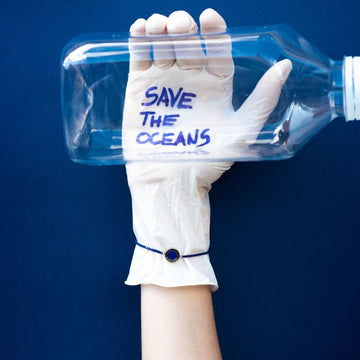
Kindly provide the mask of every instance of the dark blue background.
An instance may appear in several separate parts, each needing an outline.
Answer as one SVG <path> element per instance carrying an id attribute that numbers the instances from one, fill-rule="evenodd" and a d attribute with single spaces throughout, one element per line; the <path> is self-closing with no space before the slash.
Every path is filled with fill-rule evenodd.
<path id="1" fill-rule="evenodd" d="M 166 14 L 178 9 L 167 1 L 145 2 L 134 0 L 81 1 L 77 0 L 1 1 L 0 21 L 1 27 L 1 216 L 0 307 L 1 311 L 0 356 L 1 360 L 140 359 L 140 339 L 139 288 L 124 286 L 133 248 L 130 198 L 127 186 L 124 167 L 87 167 L 74 164 L 68 158 L 64 150 L 59 87 L 59 57 L 64 44 L 78 34 L 102 31 L 125 31 L 136 17 L 149 17 L 154 11 Z M 304 148 L 295 158 L 283 162 L 237 163 L 211 190 L 212 209 L 211 248 L 212 259 L 221 289 L 214 295 L 215 310 L 224 359 L 293 359 L 360 359 L 360 227 L 360 123 L 345 124 L 344 119 L 336 119 Z M 180 6 L 197 17 L 204 8 L 213 7 L 223 14 L 230 26 L 287 23 L 335 60 L 344 55 L 360 55 L 359 2 L 354 0 L 333 1 L 305 0 L 261 0 L 197 2 L 186 0 Z"/>

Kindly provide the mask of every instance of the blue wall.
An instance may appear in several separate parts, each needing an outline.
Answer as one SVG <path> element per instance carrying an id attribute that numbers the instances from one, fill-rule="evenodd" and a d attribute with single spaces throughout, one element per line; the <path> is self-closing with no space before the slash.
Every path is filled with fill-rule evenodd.
<path id="1" fill-rule="evenodd" d="M 177 8 L 164 1 L 148 2 L 138 1 L 21 0 L 2 2 L 0 6 L 1 46 L 1 194 L 0 285 L 0 359 L 5 360 L 140 359 L 140 339 L 139 288 L 122 285 L 129 267 L 134 241 L 131 222 L 131 207 L 124 167 L 87 167 L 74 164 L 68 158 L 64 150 L 59 87 L 59 61 L 61 49 L 70 38 L 82 33 L 105 31 L 125 31 L 137 16 L 148 17 L 154 12 L 168 14 Z M 221 289 L 213 295 L 223 358 L 249 360 L 360 359 L 360 226 L 360 123 L 345 124 L 344 119 L 336 119 L 313 140 L 293 159 L 281 162 L 237 163 L 211 190 L 212 211 L 211 253 Z M 332 58 L 341 59 L 343 55 L 360 55 L 360 27 L 358 21 L 360 6 L 359 1 L 279 0 L 210 1 L 202 3 L 186 0 L 180 6 L 197 17 L 204 8 L 213 7 L 223 14 L 230 26 L 288 23 Z"/>

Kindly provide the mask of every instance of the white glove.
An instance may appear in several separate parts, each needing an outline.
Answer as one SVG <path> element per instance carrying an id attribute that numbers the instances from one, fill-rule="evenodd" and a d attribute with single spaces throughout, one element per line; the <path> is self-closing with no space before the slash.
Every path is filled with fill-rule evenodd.
<path id="1" fill-rule="evenodd" d="M 185 158 L 200 154 L 205 161 L 209 152 L 214 159 L 214 152 L 221 151 L 221 159 L 227 152 L 232 159 L 235 152 L 239 152 L 243 143 L 254 141 L 258 133 L 277 104 L 282 87 L 292 69 L 289 59 L 279 62 L 266 72 L 252 93 L 238 111 L 234 111 L 232 105 L 232 85 L 234 68 L 231 56 L 231 43 L 227 35 L 219 35 L 217 43 L 206 42 L 206 57 L 198 41 L 187 49 L 167 41 L 163 44 L 153 45 L 154 61 L 150 61 L 150 47 L 143 43 L 139 46 L 134 39 L 130 45 L 131 53 L 129 77 L 126 94 L 123 128 L 123 143 L 127 160 L 131 161 L 150 153 L 166 156 L 167 148 L 185 153 Z M 129 185 L 132 197 L 134 231 L 137 241 L 126 285 L 153 284 L 164 286 L 211 285 L 214 291 L 218 286 L 208 255 L 209 243 L 210 209 L 208 194 L 212 185 L 233 163 L 227 162 L 205 162 L 153 163 L 128 163 L 126 167 Z M 196 24 L 190 15 L 183 11 L 176 11 L 168 17 L 156 14 L 146 20 L 138 19 L 130 29 L 132 35 L 185 34 L 198 32 Z M 226 25 L 222 17 L 212 9 L 207 9 L 200 16 L 201 33 L 225 32 Z"/>

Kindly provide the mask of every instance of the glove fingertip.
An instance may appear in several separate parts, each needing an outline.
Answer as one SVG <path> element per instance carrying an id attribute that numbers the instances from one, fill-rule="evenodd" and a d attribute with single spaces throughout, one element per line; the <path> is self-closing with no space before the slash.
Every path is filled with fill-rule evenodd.
<path id="1" fill-rule="evenodd" d="M 287 79 L 292 69 L 292 63 L 289 59 L 285 59 L 281 61 L 274 65 L 274 71 L 275 69 L 280 77 L 280 80 L 281 84 L 285 84 L 284 83 Z"/>

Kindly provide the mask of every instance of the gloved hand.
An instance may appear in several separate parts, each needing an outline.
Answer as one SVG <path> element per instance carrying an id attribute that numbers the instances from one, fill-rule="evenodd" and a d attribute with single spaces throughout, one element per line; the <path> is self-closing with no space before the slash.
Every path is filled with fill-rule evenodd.
<path id="1" fill-rule="evenodd" d="M 138 43 L 135 37 L 130 44 L 130 69 L 124 110 L 123 137 L 125 156 L 129 160 L 136 159 L 139 153 L 166 153 L 166 148 L 177 149 L 191 155 L 192 151 L 204 150 L 203 157 L 206 161 L 206 151 L 214 152 L 218 149 L 231 155 L 235 151 L 241 151 L 245 136 L 247 143 L 255 140 L 258 133 L 278 102 L 281 89 L 291 70 L 291 61 L 284 60 L 276 64 L 266 72 L 241 108 L 235 112 L 232 106 L 232 86 L 234 67 L 231 55 L 231 43 L 227 34 L 218 35 L 218 41 L 206 41 L 206 55 L 194 35 L 194 45 L 188 47 L 167 41 L 153 45 L 153 61 L 150 60 L 150 44 Z M 208 284 L 216 291 L 218 284 L 208 256 L 209 244 L 210 207 L 208 194 L 212 184 L 231 166 L 231 162 L 181 162 L 177 163 L 155 162 L 148 163 L 130 162 L 126 165 L 128 180 L 132 198 L 134 231 L 137 241 L 126 285 L 153 284 L 167 287 Z M 132 35 L 188 34 L 197 32 L 197 25 L 190 15 L 183 11 L 175 11 L 168 18 L 154 13 L 148 20 L 138 19 L 130 28 Z M 201 33 L 220 33 L 226 31 L 226 24 L 222 17 L 212 9 L 207 9 L 200 16 Z M 223 131 L 214 131 L 220 122 Z"/>

